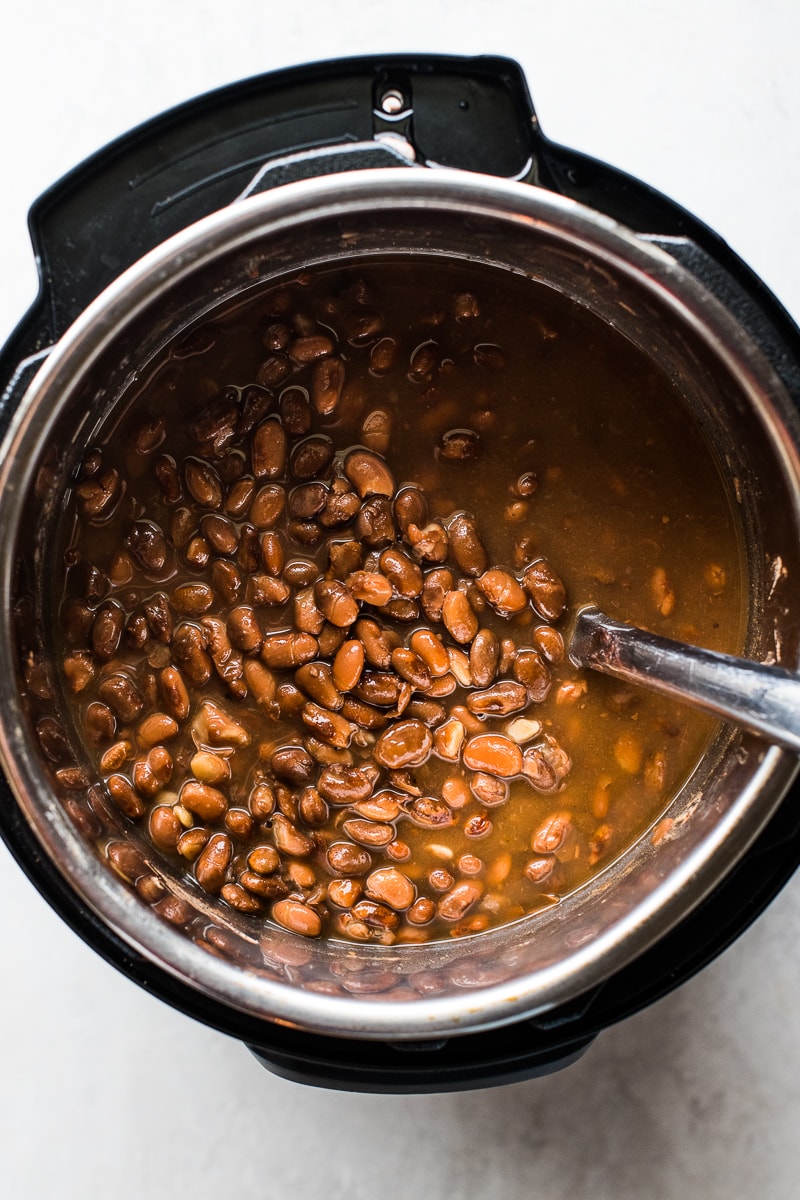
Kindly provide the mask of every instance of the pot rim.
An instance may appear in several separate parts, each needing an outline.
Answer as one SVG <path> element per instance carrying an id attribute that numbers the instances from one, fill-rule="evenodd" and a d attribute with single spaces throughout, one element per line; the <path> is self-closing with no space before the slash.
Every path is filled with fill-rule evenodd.
<path id="1" fill-rule="evenodd" d="M 454 995 L 367 1004 L 363 999 L 322 995 L 276 982 L 210 955 L 163 921 L 107 871 L 98 870 L 98 858 L 77 833 L 49 786 L 43 787 L 35 745 L 18 714 L 12 608 L 14 559 L 7 549 L 16 543 L 31 475 L 69 393 L 124 326 L 146 311 L 160 291 L 185 281 L 207 264 L 247 246 L 257 234 L 297 228 L 325 217 L 396 208 L 442 209 L 522 226 L 537 226 L 569 239 L 570 247 L 635 279 L 668 312 L 714 348 L 723 365 L 741 379 L 752 400 L 778 429 L 785 428 L 791 408 L 785 389 L 766 360 L 728 311 L 667 252 L 625 227 L 575 202 L 524 184 L 459 171 L 382 168 L 303 180 L 239 201 L 174 235 L 125 271 L 86 308 L 49 355 L 27 389 L 0 448 L 0 493 L 3 497 L 7 551 L 0 559 L 2 606 L 0 642 L 0 762 L 19 805 L 48 857 L 84 902 L 138 953 L 199 991 L 241 1012 L 317 1033 L 373 1039 L 412 1040 L 489 1029 L 546 1011 L 590 989 L 655 943 L 714 888 L 748 848 L 777 807 L 798 769 L 794 757 L 774 747 L 764 750 L 755 776 L 700 844 L 626 918 L 550 967 Z M 794 440 L 775 433 L 772 445 L 790 479 L 800 477 Z"/>

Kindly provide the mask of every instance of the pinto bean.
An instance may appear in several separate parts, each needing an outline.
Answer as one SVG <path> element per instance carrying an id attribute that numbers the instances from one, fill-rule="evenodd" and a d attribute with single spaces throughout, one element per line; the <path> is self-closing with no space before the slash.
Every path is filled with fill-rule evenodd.
<path id="1" fill-rule="evenodd" d="M 401 488 L 396 494 L 393 504 L 393 510 L 398 529 L 405 536 L 411 524 L 418 528 L 422 528 L 428 523 L 428 506 L 424 493 L 417 487 L 411 485 Z"/>
<path id="2" fill-rule="evenodd" d="M 172 654 L 189 681 L 196 686 L 201 686 L 207 682 L 213 672 L 213 665 L 206 651 L 207 639 L 203 631 L 195 625 L 185 623 L 176 628 L 172 646 Z M 174 677 L 170 676 L 168 686 L 175 688 L 175 702 L 180 703 L 180 687 Z M 186 698 L 188 705 L 188 691 Z M 171 710 L 173 717 L 175 712 Z"/>
<path id="3" fill-rule="evenodd" d="M 114 802 L 124 815 L 134 820 L 141 818 L 146 810 L 144 802 L 137 793 L 129 779 L 125 775 L 116 774 L 109 777 L 106 783 L 108 792 Z"/>
<path id="4" fill-rule="evenodd" d="M 226 881 L 227 872 L 232 858 L 233 848 L 231 840 L 226 834 L 218 833 L 211 837 L 195 862 L 195 874 L 198 881 L 205 890 L 211 893 L 218 893 Z"/>
<path id="5" fill-rule="evenodd" d="M 341 710 L 343 697 L 334 684 L 331 669 L 326 663 L 314 661 L 299 667 L 295 673 L 295 681 L 311 698 L 323 707 L 335 711 Z"/>
<path id="6" fill-rule="evenodd" d="M 491 568 L 483 573 L 477 580 L 477 585 L 493 609 L 502 616 L 511 616 L 523 611 L 527 606 L 528 600 L 524 590 L 517 581 L 510 573 L 499 568 Z"/>
<path id="7" fill-rule="evenodd" d="M 531 702 L 540 702 L 544 700 L 549 692 L 551 684 L 551 677 L 549 669 L 537 652 L 533 650 L 520 650 L 515 656 L 513 664 L 513 671 L 515 679 L 527 689 L 527 693 Z"/>
<path id="8" fill-rule="evenodd" d="M 310 661 L 317 655 L 318 645 L 316 638 L 306 633 L 281 633 L 265 634 L 261 650 L 261 658 L 265 665 L 271 668 L 293 668 Z"/>
<path id="9" fill-rule="evenodd" d="M 315 774 L 315 765 L 312 758 L 302 746 L 281 746 L 273 752 L 270 761 L 270 767 L 276 778 L 296 786 L 308 784 Z"/>
<path id="10" fill-rule="evenodd" d="M 181 837 L 184 831 L 180 821 L 172 808 L 166 805 L 159 805 L 153 809 L 149 817 L 148 828 L 150 836 L 157 847 L 162 850 L 167 851 L 176 850 Z"/>
<path id="11" fill-rule="evenodd" d="M 295 857 L 306 857 L 314 850 L 314 843 L 300 831 L 294 824 L 281 814 L 277 813 L 272 817 L 272 829 L 276 847 L 281 853 Z"/>
<path id="12" fill-rule="evenodd" d="M 393 593 L 392 585 L 384 575 L 377 572 L 371 572 L 360 570 L 347 575 L 346 585 L 347 589 L 356 600 L 377 607 L 381 607 L 387 604 L 392 599 Z"/>
<path id="13" fill-rule="evenodd" d="M 321 433 L 316 433 L 295 445 L 292 451 L 289 466 L 294 478 L 302 481 L 316 479 L 325 474 L 332 461 L 333 455 L 333 444 L 330 438 Z"/>
<path id="14" fill-rule="evenodd" d="M 322 923 L 319 914 L 310 906 L 294 898 L 289 897 L 275 901 L 270 914 L 277 923 L 291 932 L 307 937 L 318 937 L 322 929 Z"/>
<path id="15" fill-rule="evenodd" d="M 396 488 L 395 480 L 384 459 L 372 450 L 355 450 L 349 453 L 344 462 L 344 472 L 362 499 L 372 496 L 381 496 L 390 498 L 394 495 Z"/>
<path id="16" fill-rule="evenodd" d="M 406 808 L 407 815 L 415 824 L 425 828 L 439 829 L 452 825 L 454 821 L 453 813 L 447 804 L 437 798 L 426 796 L 417 796 L 410 801 Z"/>
<path id="17" fill-rule="evenodd" d="M 100 698 L 116 715 L 124 723 L 129 724 L 137 719 L 144 707 L 144 699 L 139 689 L 130 677 L 122 673 L 118 673 L 105 678 L 98 688 L 98 694 Z"/>
<path id="18" fill-rule="evenodd" d="M 327 357 L 316 363 L 313 367 L 310 392 L 312 404 L 315 412 L 323 416 L 330 416 L 336 412 L 340 401 L 345 381 L 345 367 L 343 362 L 337 358 Z"/>
<path id="19" fill-rule="evenodd" d="M 274 480 L 280 478 L 285 472 L 288 448 L 286 434 L 279 417 L 268 417 L 254 431 L 251 441 L 251 453 L 253 473 L 256 479 Z M 253 516 L 251 508 L 251 519 L 258 524 Z"/>
<path id="20" fill-rule="evenodd" d="M 372 899 L 387 905 L 397 911 L 404 911 L 410 907 L 416 897 L 416 889 L 413 883 L 405 874 L 394 867 L 380 867 L 370 873 L 365 882 L 364 886 L 366 895 Z"/>
<path id="21" fill-rule="evenodd" d="M 368 618 L 361 618 L 355 623 L 353 632 L 363 645 L 366 661 L 371 665 L 384 670 L 390 667 L 392 650 L 397 647 L 392 642 L 387 631 L 381 628 L 378 623 Z"/>
<path id="22" fill-rule="evenodd" d="M 420 720 L 406 719 L 397 722 L 385 730 L 377 741 L 373 750 L 373 756 L 380 765 L 390 769 L 397 769 L 418 765 L 425 761 L 431 753 L 433 744 L 431 732 Z"/>
<path id="23" fill-rule="evenodd" d="M 473 517 L 467 513 L 459 513 L 448 523 L 449 551 L 458 568 L 466 574 L 476 577 L 484 573 L 488 566 L 488 557 Z"/>
<path id="24" fill-rule="evenodd" d="M 188 492 L 198 505 L 202 507 L 215 510 L 221 507 L 224 494 L 222 483 L 216 470 L 208 463 L 203 460 L 195 458 L 188 458 L 184 465 L 184 476 Z"/>
<path id="25" fill-rule="evenodd" d="M 467 596 L 458 589 L 445 593 L 442 606 L 442 620 L 447 630 L 454 639 L 461 644 L 470 644 L 478 632 L 479 626 L 478 620 Z"/>
<path id="26" fill-rule="evenodd" d="M 528 691 L 522 684 L 510 681 L 502 681 L 482 690 L 471 692 L 467 699 L 467 706 L 472 713 L 481 716 L 502 716 L 519 711 L 528 705 Z"/>
<path id="27" fill-rule="evenodd" d="M 359 818 L 345 820 L 342 827 L 343 832 L 357 844 L 370 848 L 384 847 L 394 840 L 395 834 L 394 828 L 390 825 L 375 822 Z"/>
<path id="28" fill-rule="evenodd" d="M 391 503 L 387 497 L 381 494 L 374 494 L 362 502 L 355 521 L 355 532 L 360 541 L 371 547 L 378 547 L 394 541 L 396 534 Z"/>
<path id="29" fill-rule="evenodd" d="M 538 614 L 546 620 L 556 621 L 562 616 L 566 606 L 566 590 L 562 581 L 545 559 L 538 559 L 527 567 L 522 582 L 531 599 L 534 608 Z"/>
<path id="30" fill-rule="evenodd" d="M 157 574 L 163 570 L 167 557 L 167 541 L 160 527 L 150 520 L 140 520 L 133 522 L 125 539 L 125 545 L 142 570 L 150 574 Z"/>
<path id="31" fill-rule="evenodd" d="M 372 793 L 377 773 L 374 768 L 349 766 L 342 764 L 332 764 L 321 770 L 317 783 L 320 795 L 328 802 L 337 806 L 350 805 L 365 801 Z"/>
<path id="32" fill-rule="evenodd" d="M 371 855 L 364 849 L 350 842 L 336 842 L 329 846 L 326 856 L 328 866 L 332 872 L 338 875 L 351 876 L 364 874 L 372 865 Z"/>
<path id="33" fill-rule="evenodd" d="M 249 519 L 257 529 L 273 529 L 285 510 L 286 504 L 286 492 L 282 486 L 275 484 L 266 484 L 257 491 L 249 510 Z"/>
<path id="34" fill-rule="evenodd" d="M 347 628 L 357 620 L 359 613 L 358 606 L 352 595 L 345 585 L 336 580 L 321 580 L 314 586 L 314 598 L 318 608 L 325 618 L 333 624 L 339 627 Z"/>
<path id="35" fill-rule="evenodd" d="M 119 647 L 125 625 L 125 617 L 124 610 L 112 600 L 98 608 L 91 627 L 91 647 L 95 655 L 104 662 L 110 660 L 117 651 Z"/>
<path id="36" fill-rule="evenodd" d="M 301 717 L 304 724 L 315 733 L 320 740 L 338 748 L 346 748 L 354 733 L 356 728 L 350 721 L 336 713 L 329 711 L 310 701 L 303 706 Z"/>
<path id="37" fill-rule="evenodd" d="M 464 762 L 469 769 L 501 777 L 508 777 L 521 773 L 523 766 L 523 755 L 516 743 L 504 735 L 495 733 L 477 734 L 469 739 L 464 749 Z"/>
<path id="38" fill-rule="evenodd" d="M 197 780 L 191 779 L 184 783 L 179 794 L 181 805 L 196 815 L 203 821 L 212 822 L 221 818 L 227 809 L 228 802 L 224 794 L 219 790 Z"/>
<path id="39" fill-rule="evenodd" d="M 531 840 L 531 848 L 539 854 L 551 854 L 559 850 L 571 831 L 571 822 L 568 814 L 558 813 L 552 815 L 545 820 L 534 833 Z"/>
<path id="40" fill-rule="evenodd" d="M 420 562 L 443 563 L 448 556 L 449 544 L 447 532 L 439 522 L 432 521 L 420 529 L 416 524 L 410 524 L 405 532 L 406 538 L 411 546 L 415 558 Z"/>
<path id="41" fill-rule="evenodd" d="M 456 921 L 462 919 L 479 900 L 482 893 L 482 885 L 475 880 L 467 880 L 458 884 L 441 897 L 437 905 L 438 915 L 443 919 L 449 921 Z"/>
<path id="42" fill-rule="evenodd" d="M 183 615 L 193 616 L 202 614 L 210 610 L 214 604 L 214 594 L 212 590 L 207 584 L 198 582 L 182 584 L 175 588 L 172 595 L 172 601 L 177 611 Z"/>
<path id="43" fill-rule="evenodd" d="M 232 610 L 228 616 L 226 623 L 226 631 L 232 645 L 246 653 L 254 653 L 260 650 L 263 639 L 261 629 L 252 608 L 246 604 Z"/>
<path id="44" fill-rule="evenodd" d="M 399 548 L 393 546 L 382 551 L 379 560 L 380 571 L 385 575 L 391 586 L 398 595 L 407 598 L 415 598 L 421 595 L 423 584 L 423 576 L 419 565 L 415 562 Z"/>
<path id="45" fill-rule="evenodd" d="M 365 662 L 365 655 L 363 643 L 355 638 L 343 643 L 337 652 L 333 662 L 332 675 L 334 685 L 341 692 L 349 691 L 357 686 L 361 678 Z"/>
<path id="46" fill-rule="evenodd" d="M 565 656 L 565 650 L 563 637 L 558 631 L 550 626 L 544 625 L 535 628 L 531 636 L 532 643 L 544 660 L 552 665 L 557 665 L 562 662 Z"/>
<path id="47" fill-rule="evenodd" d="M 311 334 L 297 338 L 289 345 L 289 355 L 298 365 L 304 365 L 315 362 L 332 354 L 334 347 L 333 341 L 326 334 Z"/>
<path id="48" fill-rule="evenodd" d="M 395 671 L 400 677 L 413 685 L 413 687 L 421 691 L 427 691 L 433 681 L 428 668 L 421 658 L 416 655 L 413 651 L 404 647 L 399 647 L 392 652 L 391 663 Z"/>
<path id="49" fill-rule="evenodd" d="M 498 671 L 501 651 L 499 642 L 493 631 L 483 627 L 477 633 L 470 648 L 469 660 L 470 670 L 473 682 L 477 687 L 484 688 L 492 684 L 496 678 Z"/>
<path id="50" fill-rule="evenodd" d="M 168 750 L 162 746 L 154 746 L 148 752 L 144 758 L 137 760 L 133 767 L 133 779 L 134 785 L 139 793 L 147 797 L 153 797 L 165 788 L 172 776 L 173 770 L 173 760 Z"/>

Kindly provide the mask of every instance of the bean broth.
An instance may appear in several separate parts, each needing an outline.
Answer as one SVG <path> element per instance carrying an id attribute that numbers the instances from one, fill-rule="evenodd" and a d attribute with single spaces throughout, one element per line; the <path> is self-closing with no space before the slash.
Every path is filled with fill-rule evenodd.
<path id="1" fill-rule="evenodd" d="M 636 348 L 583 309 L 543 286 L 485 268 L 387 260 L 306 272 L 226 309 L 166 346 L 115 408 L 83 462 L 65 517 L 66 566 L 57 655 L 72 715 L 115 804 L 199 887 L 257 921 L 270 918 L 296 933 L 392 944 L 471 934 L 551 905 L 603 868 L 653 825 L 701 758 L 717 725 L 677 704 L 571 668 L 563 651 L 570 613 L 589 602 L 622 619 L 717 650 L 740 651 L 743 622 L 743 570 L 735 503 L 708 446 L 671 382 Z"/>

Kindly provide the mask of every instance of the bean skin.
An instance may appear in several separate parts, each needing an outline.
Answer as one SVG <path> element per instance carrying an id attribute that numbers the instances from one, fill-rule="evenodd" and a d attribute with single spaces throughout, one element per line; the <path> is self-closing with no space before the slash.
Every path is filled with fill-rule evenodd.
<path id="1" fill-rule="evenodd" d="M 372 899 L 383 903 L 397 911 L 403 911 L 409 908 L 415 899 L 416 889 L 414 885 L 408 877 L 396 868 L 392 867 L 381 867 L 373 871 L 367 878 L 364 884 L 366 895 Z"/>
<path id="2" fill-rule="evenodd" d="M 197 780 L 188 780 L 183 786 L 180 793 L 180 801 L 183 806 L 204 821 L 213 822 L 223 816 L 228 806 L 227 799 L 221 791 Z"/>
<path id="3" fill-rule="evenodd" d="M 454 588 L 455 582 L 452 572 L 446 568 L 434 568 L 425 576 L 421 598 L 422 607 L 427 620 L 433 623 L 439 623 L 442 619 L 442 609 L 445 596 Z"/>
<path id="4" fill-rule="evenodd" d="M 484 572 L 477 580 L 477 585 L 493 609 L 502 616 L 511 616 L 523 611 L 527 607 L 528 599 L 523 589 L 514 577 L 508 572 L 498 568 L 493 568 Z"/>
<path id="5" fill-rule="evenodd" d="M 318 645 L 316 638 L 306 633 L 277 633 L 265 635 L 260 653 L 262 660 L 269 668 L 287 668 L 296 667 L 312 660 L 317 655 Z"/>
<path id="6" fill-rule="evenodd" d="M 290 931 L 306 937 L 318 937 L 322 929 L 321 919 L 314 909 L 302 902 L 291 898 L 277 900 L 272 906 L 271 915 L 278 924 Z"/>
<path id="7" fill-rule="evenodd" d="M 488 558 L 473 517 L 469 514 L 461 513 L 452 519 L 448 525 L 449 547 L 451 556 L 461 571 L 475 577 L 483 574 L 488 568 Z"/>
<path id="8" fill-rule="evenodd" d="M 533 606 L 540 616 L 549 621 L 556 621 L 562 616 L 566 606 L 566 590 L 562 581 L 544 559 L 539 559 L 526 568 L 523 578 L 523 584 L 531 599 Z"/>
<path id="9" fill-rule="evenodd" d="M 202 507 L 215 510 L 221 507 L 224 494 L 222 484 L 216 471 L 210 464 L 198 459 L 190 458 L 185 463 L 184 472 L 187 489 L 192 498 Z"/>
<path id="10" fill-rule="evenodd" d="M 365 450 L 352 450 L 345 460 L 344 467 L 346 475 L 362 499 L 375 495 L 391 498 L 394 494 L 396 489 L 394 478 L 384 459 L 373 451 Z"/>
<path id="11" fill-rule="evenodd" d="M 124 612 L 120 606 L 113 602 L 108 602 L 98 609 L 91 628 L 91 646 L 95 655 L 104 662 L 110 660 L 117 651 L 119 647 L 125 623 Z"/>
<path id="12" fill-rule="evenodd" d="M 342 692 L 348 691 L 357 686 L 363 672 L 365 661 L 364 647 L 360 641 L 356 639 L 347 640 L 339 649 L 333 661 L 332 674 L 334 685 Z"/>
<path id="13" fill-rule="evenodd" d="M 233 850 L 230 838 L 225 834 L 220 833 L 212 836 L 200 854 L 195 863 L 195 874 L 198 881 L 205 890 L 211 893 L 219 892 L 226 881 L 227 872 L 231 861 Z"/>
<path id="14" fill-rule="evenodd" d="M 112 775 L 106 782 L 107 789 L 116 806 L 127 816 L 136 821 L 143 816 L 145 811 L 145 804 L 136 792 L 130 781 L 124 775 Z"/>
<path id="15" fill-rule="evenodd" d="M 178 818 L 171 807 L 162 805 L 153 809 L 150 815 L 148 827 L 150 836 L 158 848 L 166 851 L 175 850 L 184 831 Z"/>
<path id="16" fill-rule="evenodd" d="M 500 657 L 500 644 L 492 629 L 480 629 L 473 640 L 470 650 L 469 657 L 470 669 L 473 682 L 478 688 L 485 688 L 491 685 L 496 678 L 498 672 Z"/>
<path id="17" fill-rule="evenodd" d="M 304 705 L 301 714 L 302 722 L 310 729 L 323 741 L 337 748 L 344 748 L 348 746 L 356 727 L 349 721 L 338 714 L 322 708 L 313 702 L 309 702 Z"/>
<path id="18" fill-rule="evenodd" d="M 253 474 L 257 480 L 276 480 L 284 474 L 287 457 L 287 438 L 279 418 L 269 417 L 256 428 L 251 441 L 251 450 Z M 251 519 L 258 524 L 253 517 L 251 511 Z"/>
<path id="19" fill-rule="evenodd" d="M 477 881 L 470 880 L 459 883 L 443 896 L 437 904 L 438 915 L 443 919 L 449 921 L 457 921 L 464 917 L 481 897 L 482 887 Z"/>
<path id="20" fill-rule="evenodd" d="M 471 692 L 467 699 L 467 706 L 471 712 L 482 717 L 507 715 L 525 708 L 528 703 L 528 691 L 521 683 L 505 680 L 483 689 Z"/>
<path id="21" fill-rule="evenodd" d="M 462 645 L 471 643 L 478 631 L 479 627 L 478 620 L 466 594 L 458 590 L 447 592 L 444 598 L 442 609 L 442 619 L 447 630 L 454 639 Z"/>
<path id="22" fill-rule="evenodd" d="M 316 413 L 323 416 L 329 416 L 336 412 L 340 400 L 345 381 L 345 369 L 344 364 L 339 358 L 326 358 L 314 365 L 312 374 L 311 389 L 311 402 Z"/>
<path id="23" fill-rule="evenodd" d="M 433 745 L 432 734 L 420 720 L 409 719 L 399 721 L 388 728 L 380 737 L 374 747 L 373 756 L 380 765 L 392 769 L 402 768 L 421 764 L 429 757 Z"/>
<path id="24" fill-rule="evenodd" d="M 501 734 L 488 733 L 475 735 L 467 741 L 464 750 L 464 763 L 472 770 L 502 777 L 508 777 L 521 773 L 523 765 L 523 757 L 519 747 L 510 739 Z"/>

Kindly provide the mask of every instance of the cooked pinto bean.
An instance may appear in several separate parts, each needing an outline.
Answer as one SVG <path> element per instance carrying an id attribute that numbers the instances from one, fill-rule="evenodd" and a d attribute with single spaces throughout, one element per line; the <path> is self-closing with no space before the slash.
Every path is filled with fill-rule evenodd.
<path id="1" fill-rule="evenodd" d="M 498 568 L 493 568 L 484 572 L 477 580 L 477 585 L 494 610 L 502 616 L 510 616 L 520 612 L 526 608 L 528 602 L 524 590 L 513 576 L 508 572 Z"/>
<path id="2" fill-rule="evenodd" d="M 337 652 L 333 662 L 332 675 L 334 684 L 341 692 L 350 691 L 358 685 L 364 668 L 365 658 L 364 647 L 361 641 L 354 639 L 344 642 Z"/>
<path id="3" fill-rule="evenodd" d="M 287 438 L 282 424 L 277 417 L 269 417 L 258 426 L 254 432 L 251 443 L 252 468 L 255 478 L 272 480 L 280 478 L 284 474 L 287 456 Z M 255 524 L 259 523 L 250 511 Z"/>
<path id="4" fill-rule="evenodd" d="M 526 707 L 528 700 L 528 691 L 522 684 L 511 681 L 502 681 L 482 690 L 471 692 L 467 699 L 467 706 L 472 713 L 481 716 L 501 716 L 516 712 Z"/>
<path id="5" fill-rule="evenodd" d="M 442 619 L 447 630 L 454 639 L 461 644 L 470 644 L 478 632 L 479 625 L 478 620 L 466 594 L 458 589 L 445 593 L 442 606 Z"/>
<path id="6" fill-rule="evenodd" d="M 468 740 L 464 749 L 464 762 L 472 770 L 502 777 L 508 777 L 521 773 L 523 765 L 523 756 L 518 746 L 510 739 L 501 734 L 487 733 L 474 736 Z"/>
<path id="7" fill-rule="evenodd" d="M 523 578 L 523 584 L 536 610 L 545 620 L 556 621 L 562 616 L 566 606 L 566 590 L 562 581 L 545 559 L 539 559 L 526 568 Z"/>
<path id="8" fill-rule="evenodd" d="M 479 535 L 474 518 L 469 513 L 459 513 L 449 522 L 448 529 L 450 554 L 461 571 L 469 575 L 477 577 L 487 570 L 488 562 L 487 554 Z"/>
<path id="9" fill-rule="evenodd" d="M 395 723 L 382 733 L 373 750 L 373 756 L 380 765 L 392 769 L 396 769 L 418 765 L 426 760 L 431 752 L 433 744 L 431 733 L 420 720 L 406 719 Z"/>

